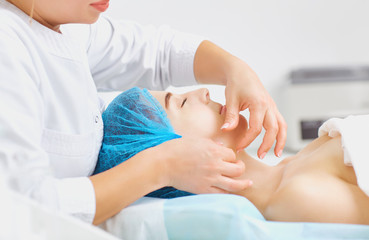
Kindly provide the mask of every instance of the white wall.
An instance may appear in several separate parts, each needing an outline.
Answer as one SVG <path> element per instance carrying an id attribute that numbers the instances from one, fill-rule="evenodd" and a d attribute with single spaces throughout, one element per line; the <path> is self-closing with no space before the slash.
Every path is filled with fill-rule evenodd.
<path id="1" fill-rule="evenodd" d="M 212 41 L 244 60 L 255 70 L 266 87 L 275 99 L 278 99 L 278 88 L 285 80 L 290 69 L 306 66 L 369 64 L 369 13 L 369 0 L 130 0 L 111 0 L 111 6 L 106 14 L 118 19 L 125 19 L 134 20 L 144 24 L 152 24 L 156 25 L 167 24 L 176 29 L 206 36 Z M 223 88 L 213 88 L 215 99 L 222 102 Z"/>
<path id="2" fill-rule="evenodd" d="M 363 0 L 129 0 L 111 0 L 111 6 L 107 13 L 115 18 L 135 20 L 143 24 L 152 24 L 156 25 L 167 24 L 177 29 L 203 35 L 244 60 L 252 66 L 266 86 L 269 88 L 276 84 L 294 67 L 324 65 L 369 63 L 369 13 L 369 0 Z"/>

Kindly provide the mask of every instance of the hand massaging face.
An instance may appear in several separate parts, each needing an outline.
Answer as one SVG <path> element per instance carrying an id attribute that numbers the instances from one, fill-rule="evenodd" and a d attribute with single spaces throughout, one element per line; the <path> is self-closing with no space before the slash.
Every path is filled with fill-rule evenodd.
<path id="1" fill-rule="evenodd" d="M 241 192 L 235 193 L 249 199 L 268 220 L 285 221 L 320 222 L 369 224 L 369 198 L 358 186 L 353 168 L 344 164 L 340 137 L 332 138 L 324 136 L 314 141 L 297 154 L 285 159 L 275 166 L 270 166 L 252 158 L 244 151 L 238 152 L 237 157 L 245 162 L 246 169 L 241 178 L 251 179 L 255 184 Z M 224 132 L 219 129 L 224 118 L 221 105 L 210 100 L 208 92 L 205 88 L 179 95 L 162 92 L 151 92 L 164 108 L 175 132 L 183 136 L 200 137 L 207 137 L 217 141 L 223 141 L 226 146 L 233 148 L 238 140 L 245 132 L 247 125 L 246 120 L 242 117 L 240 126 L 232 132 Z"/>
<path id="2" fill-rule="evenodd" d="M 344 164 L 340 137 L 332 138 L 324 136 L 315 140 L 297 154 L 285 159 L 275 166 L 270 166 L 249 156 L 244 150 L 237 154 L 237 159 L 244 161 L 246 168 L 241 178 L 253 180 L 253 185 L 241 192 L 235 193 L 249 199 L 268 220 L 285 221 L 320 222 L 369 224 L 369 197 L 358 187 L 354 170 Z M 104 138 L 95 173 L 104 171 L 130 159 L 134 155 L 148 148 L 176 138 L 187 137 L 201 137 L 210 138 L 216 141 L 223 141 L 225 146 L 234 147 L 237 141 L 245 132 L 247 124 L 245 119 L 241 118 L 240 126 L 232 132 L 224 132 L 219 130 L 224 118 L 221 105 L 210 100 L 208 90 L 202 89 L 179 95 L 174 94 L 170 96 L 165 92 L 149 92 L 136 87 L 126 91 L 114 99 L 103 114 L 104 130 Z M 147 196 L 166 198 L 185 196 L 190 194 L 171 187 L 166 187 L 151 193 Z"/>
<path id="3" fill-rule="evenodd" d="M 222 143 L 226 146 L 235 149 L 236 144 L 246 131 L 246 121 L 241 115 L 237 130 L 230 132 L 223 132 L 220 129 L 225 117 L 222 111 L 223 106 L 210 100 L 208 89 L 201 89 L 180 95 L 169 94 L 164 92 L 151 92 L 151 94 L 145 89 L 140 89 L 136 87 L 126 91 L 119 95 L 112 101 L 104 112 L 102 116 L 104 124 L 104 136 L 102 146 L 100 150 L 99 157 L 94 173 L 95 174 L 105 171 L 127 160 L 136 154 L 148 148 L 156 146 L 166 141 L 185 136 L 189 136 L 193 138 L 209 138 Z M 165 187 L 147 195 L 151 197 L 169 198 L 190 195 L 190 193 L 181 191 L 171 187 Z M 170 119 L 175 126 L 175 131 L 169 120 Z M 153 95 L 157 96 L 156 100 Z"/>
<path id="4" fill-rule="evenodd" d="M 160 91 L 149 91 L 159 102 L 165 110 L 170 121 L 176 133 L 182 136 L 187 136 L 199 138 L 202 137 L 211 139 L 226 146 L 235 150 L 237 143 L 243 138 L 247 128 L 247 121 L 241 114 L 239 118 L 239 124 L 234 131 L 222 131 L 221 127 L 224 122 L 225 116 L 225 106 L 211 100 L 208 89 L 204 88 L 181 94 L 176 94 Z"/>

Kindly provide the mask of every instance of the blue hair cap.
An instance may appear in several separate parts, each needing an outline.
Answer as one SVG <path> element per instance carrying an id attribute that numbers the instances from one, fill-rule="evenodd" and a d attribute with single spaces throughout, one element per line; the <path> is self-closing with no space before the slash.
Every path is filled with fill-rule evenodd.
<path id="1" fill-rule="evenodd" d="M 108 106 L 102 115 L 104 126 L 104 135 L 103 140 L 94 174 L 105 171 L 129 159 L 138 153 L 148 148 L 153 147 L 170 140 L 182 137 L 175 133 L 173 128 L 164 110 L 158 101 L 145 89 L 134 87 L 118 95 Z M 191 195 L 193 194 L 178 190 L 172 187 L 165 187 L 146 195 L 150 197 L 166 198 L 170 198 Z"/>

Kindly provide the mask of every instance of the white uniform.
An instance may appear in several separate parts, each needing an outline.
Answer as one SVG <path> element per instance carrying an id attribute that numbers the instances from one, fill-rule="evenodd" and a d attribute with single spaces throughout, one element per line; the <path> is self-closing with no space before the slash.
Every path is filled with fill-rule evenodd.
<path id="1" fill-rule="evenodd" d="M 101 118 L 103 106 L 97 95 L 97 89 L 106 90 L 122 90 L 137 86 L 153 89 L 163 89 L 171 84 L 177 86 L 195 84 L 193 69 L 193 59 L 196 50 L 203 38 L 177 32 L 165 27 L 158 29 L 151 27 L 144 28 L 132 22 L 114 22 L 107 18 L 102 17 L 93 25 L 74 24 L 63 26 L 61 35 L 34 21 L 30 25 L 29 17 L 16 7 L 4 0 L 0 1 L 0 170 L 7 175 L 14 188 L 48 206 L 90 222 L 94 219 L 96 205 L 94 189 L 88 177 L 94 170 L 103 135 L 103 124 Z"/>

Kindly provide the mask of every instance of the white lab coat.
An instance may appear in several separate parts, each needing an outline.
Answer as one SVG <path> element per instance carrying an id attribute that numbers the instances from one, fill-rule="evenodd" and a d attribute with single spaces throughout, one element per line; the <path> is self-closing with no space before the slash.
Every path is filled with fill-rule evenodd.
<path id="1" fill-rule="evenodd" d="M 102 17 L 94 25 L 67 25 L 62 27 L 62 34 L 57 33 L 34 21 L 30 25 L 28 16 L 11 4 L 4 0 L 0 0 L 0 171 L 5 172 L 12 187 L 47 206 L 57 209 L 89 222 L 93 220 L 95 213 L 95 196 L 92 184 L 88 177 L 94 170 L 103 135 L 103 124 L 101 118 L 104 105 L 97 95 L 97 90 L 123 90 L 135 86 L 146 87 L 152 89 L 163 89 L 171 84 L 177 86 L 195 84 L 193 69 L 193 60 L 196 49 L 204 38 L 174 31 L 166 27 L 158 29 L 151 27 L 142 27 L 134 23 L 125 21 L 118 22 Z"/>

